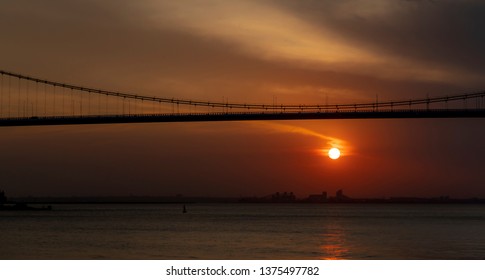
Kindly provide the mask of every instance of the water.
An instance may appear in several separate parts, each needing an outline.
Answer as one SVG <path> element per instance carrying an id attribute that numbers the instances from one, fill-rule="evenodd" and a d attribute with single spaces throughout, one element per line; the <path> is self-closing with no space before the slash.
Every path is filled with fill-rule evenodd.
<path id="1" fill-rule="evenodd" d="M 188 214 L 182 214 L 182 204 L 125 204 L 107 205 L 54 205 L 54 211 L 24 212 L 0 211 L 0 259 L 485 259 L 485 205 L 423 205 L 354 204 L 187 204 Z"/>

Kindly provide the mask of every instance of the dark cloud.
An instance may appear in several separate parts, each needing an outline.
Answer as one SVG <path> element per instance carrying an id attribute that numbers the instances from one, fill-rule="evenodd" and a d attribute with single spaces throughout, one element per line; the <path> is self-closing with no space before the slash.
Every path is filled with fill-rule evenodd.
<path id="1" fill-rule="evenodd" d="M 322 26 L 345 38 L 353 45 L 371 49 L 381 53 L 422 62 L 430 67 L 440 66 L 451 71 L 456 70 L 462 70 L 472 74 L 481 75 L 485 73 L 485 56 L 483 52 L 485 45 L 485 3 L 480 1 L 337 1 L 286 1 L 286 8 L 300 18 L 311 21 L 315 26 Z M 482 82 L 478 82 L 475 86 L 484 86 Z"/>

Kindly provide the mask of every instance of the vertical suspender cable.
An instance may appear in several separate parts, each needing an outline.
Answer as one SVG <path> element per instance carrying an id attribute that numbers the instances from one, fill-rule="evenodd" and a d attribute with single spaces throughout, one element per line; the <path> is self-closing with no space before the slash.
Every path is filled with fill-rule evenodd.
<path id="1" fill-rule="evenodd" d="M 88 110 L 87 115 L 90 115 L 91 111 L 90 103 L 91 97 L 91 93 L 92 92 L 88 91 Z"/>
<path id="2" fill-rule="evenodd" d="M 7 106 L 8 110 L 8 116 L 10 119 L 11 115 L 11 107 L 10 109 L 11 101 L 11 78 L 9 75 L 8 82 L 8 108 Z"/>
<path id="3" fill-rule="evenodd" d="M 54 85 L 53 88 L 53 114 L 55 117 L 56 113 L 56 85 Z"/>
<path id="4" fill-rule="evenodd" d="M 71 107 L 70 105 L 71 109 L 71 114 L 72 116 L 76 115 L 74 113 L 74 107 L 73 92 L 73 88 L 71 88 L 70 91 L 70 99 Z"/>
<path id="5" fill-rule="evenodd" d="M 62 87 L 62 93 L 61 91 L 62 99 L 62 113 L 60 114 L 64 115 L 65 113 L 65 89 L 66 88 Z"/>
<path id="6" fill-rule="evenodd" d="M 29 81 L 26 81 L 26 110 L 27 108 L 26 117 L 30 116 L 29 115 L 30 104 L 29 101 Z"/>
<path id="7" fill-rule="evenodd" d="M 3 109 L 2 111 L 3 105 L 3 73 L 1 74 L 0 87 L 0 118 L 2 117 Z"/>
<path id="8" fill-rule="evenodd" d="M 39 116 L 38 115 L 38 81 L 36 81 L 35 87 L 36 85 L 35 92 L 35 115 Z"/>
<path id="9" fill-rule="evenodd" d="M 21 109 L 20 111 L 21 105 L 21 100 L 20 96 L 21 92 L 20 88 L 21 84 L 21 80 L 19 76 L 18 81 L 18 86 L 17 103 L 17 117 L 21 117 Z"/>
<path id="10" fill-rule="evenodd" d="M 47 84 L 44 83 L 44 115 L 46 118 L 47 114 Z"/>

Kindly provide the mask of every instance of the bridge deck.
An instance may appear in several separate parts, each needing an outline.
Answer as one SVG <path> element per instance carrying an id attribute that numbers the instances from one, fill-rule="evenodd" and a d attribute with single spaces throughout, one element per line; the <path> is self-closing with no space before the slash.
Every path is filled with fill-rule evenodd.
<path id="1" fill-rule="evenodd" d="M 485 118 L 485 109 L 479 110 L 412 110 L 390 111 L 362 111 L 328 112 L 288 112 L 284 113 L 280 112 L 250 113 L 219 113 L 197 114 L 169 114 L 137 115 L 84 116 L 44 117 L 12 118 L 4 118 L 0 119 L 0 126 L 31 126 L 54 125 L 106 124 L 127 123 L 179 122 L 201 122 L 224 121 L 243 121 L 266 120 L 305 120 L 328 119 L 395 119 L 418 118 Z"/>

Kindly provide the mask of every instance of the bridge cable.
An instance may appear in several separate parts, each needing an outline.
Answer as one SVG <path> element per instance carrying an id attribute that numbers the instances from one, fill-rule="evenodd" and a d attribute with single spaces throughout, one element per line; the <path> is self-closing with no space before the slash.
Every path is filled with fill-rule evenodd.
<path id="1" fill-rule="evenodd" d="M 21 80 L 19 77 L 18 82 L 18 87 L 17 104 L 17 111 L 18 109 L 17 117 L 20 117 L 21 115 L 21 103 L 20 99 L 21 91 L 20 89 L 21 85 Z"/>
<path id="2" fill-rule="evenodd" d="M 3 105 L 3 95 L 4 91 L 3 89 L 4 85 L 3 80 L 4 75 L 2 74 L 1 73 L 0 88 L 0 117 L 2 117 L 4 103 Z"/>
<path id="3" fill-rule="evenodd" d="M 1 75 L 7 75 L 10 77 L 16 77 L 28 81 L 33 81 L 56 87 L 75 89 L 80 91 L 89 93 L 88 102 L 88 113 L 90 113 L 90 94 L 105 94 L 116 97 L 123 97 L 123 98 L 153 101 L 161 103 L 166 103 L 177 104 L 177 112 L 180 113 L 180 105 L 198 106 L 204 106 L 209 108 L 222 108 L 223 111 L 229 108 L 255 110 L 261 110 L 276 109 L 277 104 L 270 105 L 262 104 L 247 104 L 223 102 L 214 102 L 196 101 L 180 99 L 171 99 L 159 97 L 154 97 L 118 92 L 89 88 L 43 80 L 9 72 L 4 71 L 0 71 Z M 293 104 L 278 107 L 283 110 L 295 110 L 299 111 L 308 110 L 321 110 L 321 108 L 334 110 L 336 108 L 343 110 L 362 109 L 372 109 L 377 110 L 380 108 L 397 106 L 426 104 L 427 106 L 431 103 L 443 102 L 463 99 L 466 106 L 466 99 L 478 98 L 485 96 L 485 92 L 472 93 L 456 95 L 449 97 L 441 97 L 417 99 L 407 101 L 377 102 L 353 104 L 345 104 L 327 105 L 323 106 L 318 104 L 314 105 L 291 105 Z M 55 105 L 55 94 L 52 101 Z M 81 95 L 81 108 L 82 106 L 82 94 Z"/>

